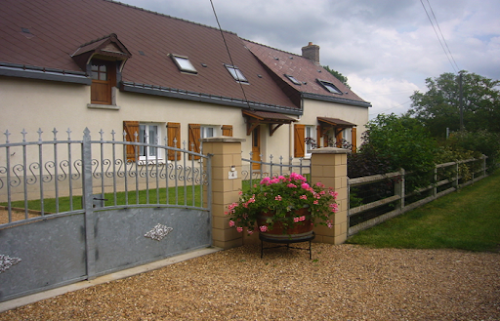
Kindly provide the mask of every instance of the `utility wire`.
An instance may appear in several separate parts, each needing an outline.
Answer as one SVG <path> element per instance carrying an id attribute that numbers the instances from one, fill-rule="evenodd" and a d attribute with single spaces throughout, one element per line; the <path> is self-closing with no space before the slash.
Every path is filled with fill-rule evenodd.
<path id="1" fill-rule="evenodd" d="M 460 70 L 457 65 L 455 68 L 456 62 L 455 65 L 452 63 L 452 59 L 454 60 L 450 52 L 447 51 L 443 42 L 446 43 L 444 39 L 444 36 L 442 36 L 442 32 L 440 37 L 432 19 L 427 10 L 427 9 L 424 4 L 423 0 L 420 0 L 421 3 L 432 26 L 440 44 L 446 56 L 454 71 L 457 72 Z M 430 7 L 430 3 L 429 0 L 427 0 L 427 1 Z M 443 41 L 442 42 L 441 37 L 442 37 Z M 437 21 L 436 19 L 436 23 L 437 25 Z M 439 31 L 441 31 L 440 28 Z M 450 58 L 451 55 L 451 60 Z"/>
<path id="2" fill-rule="evenodd" d="M 427 0 L 427 2 L 431 11 L 431 12 L 440 34 L 447 49 L 454 64 L 458 70 L 460 70 L 451 52 L 441 30 L 438 22 L 431 5 L 430 0 Z"/>
<path id="3" fill-rule="evenodd" d="M 224 44 L 230 60 L 232 67 L 235 68 L 235 67 L 229 48 L 223 31 L 220 24 L 214 5 L 212 0 L 210 0 L 211 5 L 217 22 L 220 31 L 223 39 Z M 249 109 L 253 110 L 247 98 L 242 84 L 238 81 L 246 103 Z"/>

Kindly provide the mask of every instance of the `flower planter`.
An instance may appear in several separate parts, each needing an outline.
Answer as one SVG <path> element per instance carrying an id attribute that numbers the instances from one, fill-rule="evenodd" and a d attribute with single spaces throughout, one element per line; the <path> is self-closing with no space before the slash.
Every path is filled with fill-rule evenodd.
<path id="1" fill-rule="evenodd" d="M 310 218 L 310 214 L 308 210 L 304 208 L 294 211 L 289 214 L 292 218 L 305 216 L 307 218 L 302 221 L 294 223 L 285 230 L 282 222 L 275 220 L 272 229 L 268 229 L 264 232 L 258 232 L 267 239 L 280 240 L 288 240 L 295 241 L 307 238 L 310 238 L 313 234 L 313 225 Z M 257 216 L 257 222 L 258 226 L 267 226 L 266 220 L 269 218 L 274 216 L 274 212 L 269 212 L 263 213 Z"/>
<path id="2" fill-rule="evenodd" d="M 335 200 L 337 193 L 331 188 L 326 189 L 324 185 L 318 182 L 312 186 L 307 183 L 307 179 L 301 175 L 293 172 L 289 175 L 270 178 L 266 177 L 261 180 L 259 188 L 254 188 L 245 192 L 241 191 L 239 201 L 228 205 L 228 210 L 225 214 L 230 215 L 229 226 L 234 227 L 240 233 L 246 230 L 250 236 L 255 231 L 260 231 L 259 238 L 263 241 L 269 241 L 277 243 L 294 243 L 314 240 L 313 224 L 320 224 L 333 228 L 331 215 L 337 211 L 338 206 Z M 290 209 L 300 209 L 294 211 Z"/>

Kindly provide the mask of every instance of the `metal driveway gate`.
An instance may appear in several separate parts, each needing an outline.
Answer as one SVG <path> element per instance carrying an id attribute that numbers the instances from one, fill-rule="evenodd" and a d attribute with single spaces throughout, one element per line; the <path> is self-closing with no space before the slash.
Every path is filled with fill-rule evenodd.
<path id="1" fill-rule="evenodd" d="M 105 141 L 101 130 L 99 140 L 91 140 L 90 131 L 86 129 L 82 140 L 71 140 L 69 129 L 67 140 L 58 140 L 55 128 L 54 140 L 42 141 L 42 131 L 38 130 L 38 141 L 27 142 L 27 133 L 23 132 L 23 143 L 9 143 L 10 132 L 6 132 L 6 144 L 0 144 L 0 202 L 3 207 L 0 211 L 0 302 L 117 271 L 211 245 L 211 210 L 210 157 L 200 154 L 159 144 L 140 143 L 136 133 L 134 142 L 127 142 L 125 131 L 123 141 L 116 141 L 112 131 L 112 140 Z"/>

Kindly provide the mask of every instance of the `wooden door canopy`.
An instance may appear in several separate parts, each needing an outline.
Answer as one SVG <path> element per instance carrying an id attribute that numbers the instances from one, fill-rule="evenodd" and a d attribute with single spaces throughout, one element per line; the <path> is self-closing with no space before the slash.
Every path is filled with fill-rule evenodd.
<path id="1" fill-rule="evenodd" d="M 335 118 L 321 117 L 317 117 L 317 119 L 320 125 L 321 135 L 322 136 L 324 136 L 328 130 L 332 128 L 334 129 L 335 137 L 337 137 L 342 130 L 346 128 L 352 128 L 357 126 L 358 125 L 339 119 Z"/>
<path id="2" fill-rule="evenodd" d="M 297 121 L 297 119 L 278 113 L 259 111 L 255 111 L 243 110 L 242 113 L 246 119 L 247 127 L 247 136 L 251 134 L 254 128 L 261 124 L 269 124 L 270 136 L 272 136 L 275 131 L 284 124 L 290 124 L 293 122 Z"/>

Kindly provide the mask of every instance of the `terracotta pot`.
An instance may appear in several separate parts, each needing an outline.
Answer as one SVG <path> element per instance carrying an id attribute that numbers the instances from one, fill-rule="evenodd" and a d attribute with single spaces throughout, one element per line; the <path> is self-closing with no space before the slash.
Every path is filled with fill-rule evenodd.
<path id="1" fill-rule="evenodd" d="M 303 221 L 295 223 L 286 230 L 284 230 L 282 223 L 278 221 L 275 221 L 272 229 L 269 229 L 265 232 L 258 232 L 262 235 L 269 239 L 275 239 L 277 240 L 292 239 L 290 240 L 306 238 L 313 234 L 313 225 L 311 224 L 310 215 L 308 210 L 304 208 L 289 213 L 290 217 L 297 217 L 306 216 L 306 219 Z M 271 217 L 275 214 L 272 211 L 267 213 L 263 213 L 257 217 L 257 223 L 259 226 L 265 225 L 267 226 L 266 222 L 267 218 Z"/>

